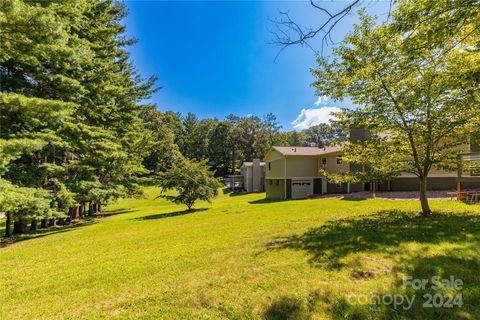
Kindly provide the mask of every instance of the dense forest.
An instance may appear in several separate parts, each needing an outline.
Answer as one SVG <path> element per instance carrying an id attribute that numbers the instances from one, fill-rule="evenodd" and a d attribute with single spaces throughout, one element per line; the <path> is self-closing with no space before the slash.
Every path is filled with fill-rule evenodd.
<path id="1" fill-rule="evenodd" d="M 161 107 L 144 102 L 157 90 L 155 77 L 144 79 L 136 70 L 126 48 L 135 42 L 127 38 L 122 21 L 126 14 L 125 8 L 119 2 L 98 0 L 46 1 L 38 2 L 14 0 L 0 1 L 0 154 L 0 211 L 6 214 L 6 235 L 69 222 L 78 218 L 94 214 L 104 205 L 114 198 L 138 195 L 143 181 L 174 166 L 181 157 L 196 161 L 205 161 L 217 177 L 235 173 L 242 161 L 262 157 L 271 145 L 308 145 L 329 139 L 329 126 L 320 125 L 303 132 L 282 132 L 275 115 L 239 117 L 232 114 L 225 119 L 200 119 L 192 113 L 184 115 L 169 111 L 159 111 Z"/>
<path id="2" fill-rule="evenodd" d="M 341 131 L 327 124 L 319 124 L 301 132 L 293 131 L 281 131 L 281 127 L 278 123 L 275 115 L 271 113 L 262 118 L 255 116 L 240 117 L 235 115 L 229 115 L 225 120 L 211 119 L 198 119 L 196 115 L 190 113 L 183 115 L 169 111 L 165 112 L 158 111 L 154 106 L 147 106 L 141 111 L 140 116 L 145 122 L 148 129 L 154 134 L 151 152 L 144 160 L 145 167 L 152 172 L 163 171 L 173 164 L 177 154 L 193 160 L 206 160 L 218 176 L 223 176 L 235 173 L 243 161 L 249 161 L 256 158 L 262 159 L 271 146 L 316 146 L 330 142 L 344 136 Z"/>

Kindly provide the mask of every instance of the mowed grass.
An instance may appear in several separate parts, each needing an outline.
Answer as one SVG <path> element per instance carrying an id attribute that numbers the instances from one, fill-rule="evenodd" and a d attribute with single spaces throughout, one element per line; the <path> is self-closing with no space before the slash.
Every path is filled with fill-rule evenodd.
<path id="1" fill-rule="evenodd" d="M 39 319 L 44 318 L 67 319 L 280 319 L 480 319 L 480 206 L 463 204 L 456 201 L 430 201 L 436 214 L 429 218 L 418 217 L 419 203 L 414 201 L 321 199 L 271 202 L 263 200 L 264 194 L 235 195 L 221 194 L 212 204 L 198 203 L 196 211 L 188 213 L 181 207 L 156 198 L 159 189 L 146 188 L 146 198 L 121 200 L 105 209 L 114 214 L 77 226 L 55 229 L 0 248 L 0 319 Z M 463 306 L 451 308 L 422 308 L 424 293 L 454 294 L 458 291 L 425 289 L 416 291 L 401 284 L 407 275 L 422 279 L 437 275 L 445 279 L 451 275 L 463 280 L 462 296 Z M 402 294 L 417 295 L 411 310 L 358 300 L 360 296 L 374 293 L 381 295 Z"/>

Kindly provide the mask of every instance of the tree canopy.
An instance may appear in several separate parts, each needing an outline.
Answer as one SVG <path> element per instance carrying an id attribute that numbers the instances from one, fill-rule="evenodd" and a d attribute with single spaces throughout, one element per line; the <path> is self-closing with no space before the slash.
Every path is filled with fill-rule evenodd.
<path id="1" fill-rule="evenodd" d="M 7 0 L 0 3 L 0 41 L 2 48 L 0 52 L 0 119 L 1 123 L 0 144 L 2 155 L 0 174 L 3 189 L 8 191 L 1 202 L 10 204 L 12 199 L 16 199 L 17 206 L 3 206 L 1 211 L 7 212 L 7 228 L 14 221 L 14 232 L 23 233 L 26 222 L 31 222 L 34 230 L 37 220 L 42 220 L 42 225 L 63 220 L 73 211 L 84 209 L 86 203 L 96 207 L 121 193 L 128 194 L 135 193 L 135 177 L 147 172 L 141 163 L 153 141 L 139 114 L 144 107 L 141 102 L 154 91 L 154 77 L 147 80 L 141 79 L 129 59 L 126 47 L 133 42 L 125 37 L 125 26 L 120 22 L 125 15 L 124 6 L 114 1 L 69 1 L 29 2 L 17 0 Z"/>
<path id="2" fill-rule="evenodd" d="M 183 204 L 187 206 L 188 210 L 191 210 L 195 203 L 199 200 L 206 201 L 210 203 L 212 198 L 216 197 L 221 184 L 209 169 L 204 162 L 193 161 L 183 157 L 177 164 L 167 171 L 160 174 L 159 180 L 159 184 L 162 188 L 162 196 L 168 200 L 178 204 Z M 167 194 L 172 191 L 174 195 Z"/>
<path id="3" fill-rule="evenodd" d="M 377 137 L 382 136 L 388 138 L 377 141 L 373 148 L 388 148 L 389 143 L 395 145 L 396 162 L 402 166 L 404 171 L 412 173 L 419 178 L 422 211 L 427 215 L 430 211 L 426 195 L 428 174 L 434 168 L 450 168 L 457 163 L 459 154 L 465 151 L 461 147 L 469 142 L 472 134 L 479 126 L 478 117 L 480 113 L 478 70 L 480 55 L 478 50 L 480 26 L 480 12 L 478 2 L 472 0 L 469 6 L 460 5 L 459 1 L 398 1 L 391 20 L 387 23 L 377 24 L 374 18 L 360 11 L 360 23 L 345 37 L 344 42 L 333 50 L 333 59 L 318 58 L 318 67 L 313 72 L 317 80 L 314 84 L 319 94 L 338 99 L 350 98 L 360 108 L 342 113 L 339 123 L 346 127 L 361 127 L 367 129 Z M 372 153 L 362 151 L 365 159 Z M 430 17 L 427 24 L 424 17 Z"/>

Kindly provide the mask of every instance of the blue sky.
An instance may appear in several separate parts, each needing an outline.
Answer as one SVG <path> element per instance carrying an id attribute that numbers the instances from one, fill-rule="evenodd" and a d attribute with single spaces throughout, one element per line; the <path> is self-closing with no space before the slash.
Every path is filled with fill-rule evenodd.
<path id="1" fill-rule="evenodd" d="M 306 1 L 199 1 L 195 2 L 175 1 L 125 1 L 129 14 L 125 21 L 128 35 L 139 41 L 130 48 L 132 59 L 142 75 L 147 76 L 154 74 L 159 78 L 158 85 L 164 87 L 150 99 L 162 111 L 171 110 L 183 113 L 192 112 L 201 118 L 214 117 L 221 119 L 231 113 L 242 116 L 253 114 L 261 117 L 270 112 L 274 113 L 286 131 L 294 128 L 293 121 L 301 114 L 295 125 L 300 129 L 323 120 L 334 106 L 349 107 L 349 102 L 342 103 L 316 97 L 314 88 L 310 86 L 314 79 L 309 70 L 316 65 L 314 51 L 306 47 L 289 47 L 275 60 L 279 48 L 270 43 L 272 38 L 269 31 L 273 26 L 269 19 L 277 17 L 279 11 L 288 11 L 293 18 L 306 26 L 315 26 L 324 19 L 324 15 L 310 6 Z M 356 20 L 356 16 L 352 15 L 343 20 L 334 31 L 334 40 L 341 40 Z M 369 13 L 384 14 L 388 11 L 388 2 L 377 1 L 367 4 Z M 324 1 L 324 5 L 334 10 L 344 6 L 346 1 Z M 319 41 L 313 41 L 311 46 L 320 49 Z"/>

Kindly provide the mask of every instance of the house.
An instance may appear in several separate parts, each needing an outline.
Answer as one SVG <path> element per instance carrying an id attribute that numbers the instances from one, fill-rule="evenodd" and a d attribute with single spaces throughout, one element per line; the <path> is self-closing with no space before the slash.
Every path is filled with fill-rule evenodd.
<path id="1" fill-rule="evenodd" d="M 265 157 L 266 168 L 265 172 L 265 189 L 267 198 L 288 199 L 295 199 L 304 198 L 308 195 L 317 195 L 327 193 L 344 193 L 358 190 L 351 190 L 352 186 L 345 184 L 335 184 L 329 183 L 325 177 L 320 176 L 319 170 L 323 167 L 332 172 L 347 172 L 349 169 L 349 164 L 343 162 L 342 155 L 342 149 L 339 147 L 326 147 L 322 148 L 314 147 L 272 147 L 268 152 Z"/>
<path id="2" fill-rule="evenodd" d="M 261 162 L 260 159 L 255 159 L 251 162 L 243 162 L 243 163 L 240 169 L 240 173 L 243 178 L 243 188 L 248 192 L 261 192 L 265 191 L 265 162 Z"/>
<path id="3" fill-rule="evenodd" d="M 331 173 L 353 172 L 359 169 L 357 165 L 347 163 L 342 159 L 342 147 L 272 147 L 265 156 L 266 169 L 265 174 L 265 183 L 266 197 L 274 199 L 296 199 L 305 198 L 310 195 L 318 195 L 328 193 L 345 193 L 365 191 L 370 191 L 373 186 L 369 183 L 358 183 L 354 184 L 346 183 L 338 184 L 330 183 L 326 177 L 321 176 L 319 172 L 322 168 Z M 476 172 L 456 173 L 446 172 L 433 169 L 429 175 L 428 190 L 454 190 L 462 187 L 471 188 L 480 188 L 480 178 Z M 418 190 L 418 178 L 412 174 L 402 173 L 397 178 L 377 187 L 379 191 L 411 191 Z M 474 152 L 477 147 L 472 145 L 469 151 Z M 466 155 L 472 155 L 477 153 L 470 153 Z"/>

